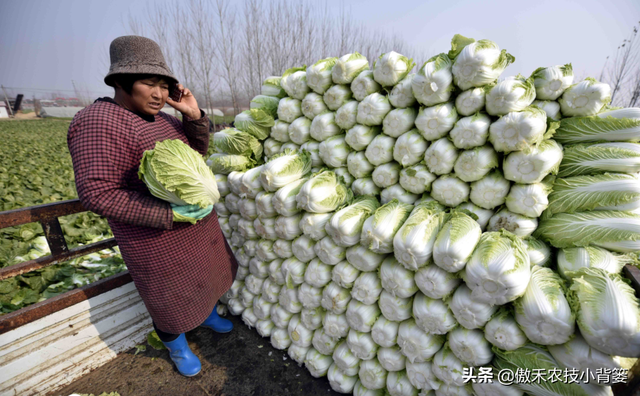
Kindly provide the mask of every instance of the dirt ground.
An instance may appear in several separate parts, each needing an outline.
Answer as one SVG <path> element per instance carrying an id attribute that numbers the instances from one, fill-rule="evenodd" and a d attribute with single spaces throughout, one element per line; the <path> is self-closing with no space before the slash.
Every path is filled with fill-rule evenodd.
<path id="1" fill-rule="evenodd" d="M 340 395 L 331 389 L 326 377 L 319 379 L 313 378 L 304 367 L 300 367 L 283 351 L 273 348 L 268 340 L 244 325 L 239 317 L 227 317 L 234 322 L 235 329 L 230 334 L 217 334 L 208 329 L 200 328 L 188 333 L 187 338 L 192 349 L 202 362 L 202 372 L 193 378 L 187 378 L 180 375 L 172 363 L 166 350 L 157 351 L 145 343 L 146 351 L 135 354 L 136 348 L 120 355 L 115 359 L 57 392 L 49 394 L 49 396 L 67 396 L 73 393 L 91 393 L 98 395 L 103 392 L 117 392 L 122 396 L 142 396 L 146 395 L 161 396 L 244 396 L 299 395 L 310 396 L 323 395 Z"/>
<path id="2" fill-rule="evenodd" d="M 14 118 L 0 118 L 0 121 L 23 120 L 39 119 L 35 114 L 35 112 L 26 113 L 26 114 L 20 112 L 16 114 Z"/>

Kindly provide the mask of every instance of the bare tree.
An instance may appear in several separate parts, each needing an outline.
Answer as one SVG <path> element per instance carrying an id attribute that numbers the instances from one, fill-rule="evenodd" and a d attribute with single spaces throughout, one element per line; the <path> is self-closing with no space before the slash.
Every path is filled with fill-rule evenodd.
<path id="1" fill-rule="evenodd" d="M 229 2 L 225 0 L 216 0 L 216 16 L 219 18 L 216 25 L 217 29 L 215 36 L 215 47 L 217 51 L 218 59 L 221 64 L 221 76 L 228 86 L 230 97 L 234 111 L 234 115 L 239 113 L 238 87 L 239 83 L 239 78 L 238 55 L 236 45 L 236 28 L 237 26 L 235 9 L 230 8 Z"/>
<path id="2" fill-rule="evenodd" d="M 626 105 L 628 107 L 634 107 L 640 104 L 640 69 L 637 69 L 634 74 L 630 80 L 629 87 L 629 97 L 628 101 Z"/>
<path id="3" fill-rule="evenodd" d="M 640 66 L 640 47 L 637 40 L 638 27 L 634 26 L 631 34 L 618 47 L 615 53 L 610 60 L 608 56 L 600 79 L 608 82 L 611 87 L 611 99 L 613 104 L 621 104 L 626 101 L 628 94 L 627 84 L 629 79 Z"/>

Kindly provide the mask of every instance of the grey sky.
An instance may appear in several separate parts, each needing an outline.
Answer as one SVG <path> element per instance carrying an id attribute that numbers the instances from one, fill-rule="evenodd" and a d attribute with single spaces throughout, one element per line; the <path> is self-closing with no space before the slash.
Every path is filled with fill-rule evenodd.
<path id="1" fill-rule="evenodd" d="M 365 23 L 372 29 L 385 29 L 401 35 L 413 46 L 424 48 L 431 53 L 448 52 L 451 37 L 456 33 L 478 39 L 485 38 L 493 40 L 516 57 L 516 62 L 504 72 L 508 75 L 520 73 L 528 75 L 537 67 L 571 62 L 578 76 L 592 75 L 598 77 L 606 56 L 611 55 L 640 19 L 640 0 L 543 0 L 537 1 L 487 0 L 483 1 L 455 0 L 422 1 L 418 0 L 368 0 L 354 1 L 328 0 L 328 5 L 338 7 L 343 3 L 350 7 L 354 18 Z M 57 90 L 68 96 L 74 96 L 71 80 L 75 80 L 78 87 L 86 87 L 92 97 L 111 94 L 112 90 L 102 82 L 107 67 L 109 42 L 117 37 L 128 33 L 120 22 L 131 12 L 141 16 L 149 0 L 113 0 L 109 1 L 83 0 L 46 1 L 22 0 L 1 0 L 0 5 L 0 83 L 30 96 L 35 92 L 28 89 Z"/>

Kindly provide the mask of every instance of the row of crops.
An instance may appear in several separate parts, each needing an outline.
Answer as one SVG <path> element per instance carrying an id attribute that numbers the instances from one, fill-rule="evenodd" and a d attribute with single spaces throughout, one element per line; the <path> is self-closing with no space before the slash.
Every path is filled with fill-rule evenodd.
<path id="1" fill-rule="evenodd" d="M 371 62 L 358 53 L 321 60 L 309 67 L 294 68 L 266 80 L 251 109 L 235 117 L 235 127 L 213 135 L 216 152 L 208 160 L 222 198 L 215 206 L 221 226 L 240 265 L 236 281 L 223 299 L 231 312 L 318 377 L 327 376 L 333 390 L 358 395 L 568 395 L 611 395 L 611 386 L 640 354 L 640 302 L 621 272 L 624 265 L 637 263 L 640 243 L 640 183 L 636 177 L 640 167 L 640 109 L 610 108 L 610 87 L 595 80 L 574 81 L 571 65 L 539 68 L 530 76 L 500 77 L 514 58 L 492 41 L 455 37 L 450 52 L 436 55 L 412 74 L 413 60 L 392 51 Z M 521 380 L 509 387 L 498 382 L 466 383 L 463 374 L 473 368 L 477 372 L 513 371 L 578 372 L 577 381 Z M 588 371 L 611 374 L 589 378 Z"/>

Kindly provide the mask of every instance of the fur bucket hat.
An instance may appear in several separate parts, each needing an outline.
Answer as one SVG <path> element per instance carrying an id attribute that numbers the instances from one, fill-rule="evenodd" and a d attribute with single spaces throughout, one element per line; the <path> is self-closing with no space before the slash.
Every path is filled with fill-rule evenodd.
<path id="1" fill-rule="evenodd" d="M 114 87 L 113 76 L 120 74 L 148 74 L 157 75 L 168 78 L 174 83 L 179 83 L 166 63 L 164 57 L 158 44 L 154 41 L 145 37 L 130 35 L 132 36 L 122 36 L 113 40 L 110 45 L 110 60 L 111 62 L 108 74 L 105 76 L 104 81 L 107 85 Z"/>

